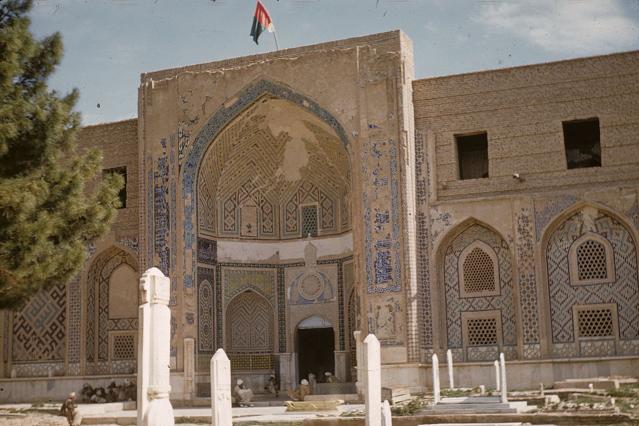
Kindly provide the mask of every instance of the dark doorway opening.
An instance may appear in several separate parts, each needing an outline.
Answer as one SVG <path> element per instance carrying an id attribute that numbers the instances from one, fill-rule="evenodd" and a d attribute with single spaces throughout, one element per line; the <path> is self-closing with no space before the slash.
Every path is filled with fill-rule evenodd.
<path id="1" fill-rule="evenodd" d="M 328 371 L 335 374 L 334 343 L 334 332 L 332 328 L 314 328 L 310 329 L 298 329 L 298 356 L 299 376 L 300 380 L 307 378 L 309 373 L 314 373 L 318 381 L 324 381 L 324 373 Z"/>

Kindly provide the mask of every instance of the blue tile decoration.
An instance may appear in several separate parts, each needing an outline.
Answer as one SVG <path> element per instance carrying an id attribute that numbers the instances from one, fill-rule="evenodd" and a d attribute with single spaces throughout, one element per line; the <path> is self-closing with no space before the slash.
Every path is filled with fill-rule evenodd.
<path id="1" fill-rule="evenodd" d="M 338 311 L 339 325 L 338 329 L 339 333 L 339 350 L 344 352 L 345 348 L 345 309 L 346 309 L 344 297 L 344 286 L 343 269 L 344 259 L 340 259 L 337 264 L 338 280 L 337 286 L 338 288 Z"/>
<path id="2" fill-rule="evenodd" d="M 198 237 L 198 248 L 197 252 L 198 256 L 198 262 L 213 265 L 217 264 L 217 241 L 201 237 Z"/>
<path id="3" fill-rule="evenodd" d="M 362 197 L 364 216 L 365 269 L 367 288 L 367 293 L 374 293 L 397 292 L 401 291 L 401 268 L 400 225 L 399 221 L 400 207 L 399 170 L 398 168 L 399 154 L 396 140 L 387 140 L 365 141 L 362 152 L 362 173 L 365 182 Z M 383 201 L 390 197 L 390 206 Z M 369 169 L 368 164 L 372 161 L 373 168 Z"/>
<path id="4" fill-rule="evenodd" d="M 423 136 L 421 132 L 416 132 L 415 141 L 416 211 L 417 273 L 420 311 L 418 324 L 420 337 L 420 347 L 426 352 L 432 349 L 432 340 L 433 336 L 432 321 L 430 275 L 430 222 L 428 215 L 428 184 L 430 177 L 430 172 L 425 153 Z"/>
<path id="5" fill-rule="evenodd" d="M 196 240 L 195 232 L 196 214 L 195 209 L 197 197 L 195 184 L 198 167 L 209 145 L 225 127 L 229 123 L 249 106 L 263 96 L 273 96 L 280 99 L 287 100 L 314 114 L 333 129 L 345 147 L 348 145 L 348 139 L 344 130 L 338 121 L 327 111 L 312 99 L 296 92 L 286 85 L 267 80 L 260 80 L 237 93 L 237 100 L 227 107 L 223 106 L 210 118 L 196 137 L 190 150 L 186 155 L 181 169 L 182 195 L 184 202 L 184 235 L 185 247 L 184 284 L 193 283 L 192 276 L 196 269 L 197 258 L 193 255 L 197 248 L 193 245 Z M 192 264 L 185 264 L 190 257 Z"/>
<path id="6" fill-rule="evenodd" d="M 534 256 L 534 240 L 531 208 L 523 208 L 517 213 L 516 220 L 516 242 L 517 268 L 519 289 L 520 309 L 522 321 L 523 336 L 524 344 L 528 345 L 540 343 L 539 334 L 539 315 L 538 310 L 539 304 L 537 296 L 537 285 L 535 273 Z M 532 351 L 527 355 L 533 355 Z"/>
<path id="7" fill-rule="evenodd" d="M 153 201 L 154 216 L 154 240 L 155 254 L 158 260 L 158 267 L 165 275 L 169 275 L 170 262 L 169 258 L 170 254 L 169 237 L 169 230 L 170 210 L 168 201 L 169 193 L 169 165 L 166 150 L 155 160 L 154 172 Z M 163 138 L 161 146 L 166 147 L 166 142 Z"/>
<path id="8" fill-rule="evenodd" d="M 198 268 L 198 353 L 213 354 L 215 345 L 215 310 L 214 303 L 215 269 L 203 268 Z"/>
<path id="9" fill-rule="evenodd" d="M 613 303 L 617 305 L 619 340 L 639 339 L 639 289 L 636 245 L 630 232 L 622 222 L 600 210 L 599 215 L 595 220 L 596 234 L 609 241 L 613 249 L 616 281 L 591 285 L 572 285 L 570 280 L 569 265 L 570 244 L 588 232 L 584 225 L 583 215 L 579 212 L 564 220 L 558 228 L 553 231 L 548 240 L 544 260 L 547 264 L 549 301 L 551 317 L 552 343 L 557 344 L 575 343 L 575 328 L 572 307 L 576 305 Z M 572 356 L 578 356 L 578 352 L 573 352 Z"/>
<path id="10" fill-rule="evenodd" d="M 277 270 L 277 322 L 279 341 L 279 352 L 287 352 L 286 319 L 286 293 L 285 289 L 286 285 L 285 280 L 285 268 L 280 266 Z"/>
<path id="11" fill-rule="evenodd" d="M 544 227 L 555 217 L 578 201 L 578 198 L 570 194 L 566 194 L 559 197 L 546 201 L 545 205 L 541 208 L 537 208 L 537 201 L 535 204 L 535 222 L 536 240 L 540 241 Z"/>
<path id="12" fill-rule="evenodd" d="M 150 189 L 154 187 L 153 182 L 154 175 L 153 168 L 153 160 L 150 154 L 145 159 L 145 170 L 147 170 L 146 199 L 147 220 L 146 241 L 145 239 L 146 249 L 146 261 L 144 267 L 149 268 L 154 265 L 153 252 L 154 254 L 154 244 L 152 239 L 154 234 L 153 230 L 154 222 L 154 210 L 153 206 L 154 194 Z"/>

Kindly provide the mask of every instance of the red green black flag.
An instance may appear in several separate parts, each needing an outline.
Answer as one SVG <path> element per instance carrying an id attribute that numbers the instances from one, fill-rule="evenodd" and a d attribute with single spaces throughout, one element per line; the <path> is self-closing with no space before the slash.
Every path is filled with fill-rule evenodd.
<path id="1" fill-rule="evenodd" d="M 274 31 L 274 27 L 272 21 L 268 12 L 261 2 L 257 0 L 257 2 L 253 22 L 251 32 L 250 34 L 256 44 L 258 44 L 258 39 L 261 33 L 265 30 L 272 32 Z"/>

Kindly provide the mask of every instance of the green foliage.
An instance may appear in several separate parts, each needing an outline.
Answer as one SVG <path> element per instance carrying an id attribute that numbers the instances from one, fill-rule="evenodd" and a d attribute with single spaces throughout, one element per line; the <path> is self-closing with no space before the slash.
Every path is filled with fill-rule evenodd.
<path id="1" fill-rule="evenodd" d="M 85 187 L 96 177 L 100 167 L 100 156 L 96 151 L 78 152 L 75 144 L 75 137 L 80 121 L 79 113 L 72 111 L 79 93 L 75 90 L 64 96 L 48 89 L 46 81 L 60 61 L 63 49 L 60 35 L 56 33 L 41 40 L 35 40 L 29 30 L 30 20 L 26 15 L 31 7 L 31 0 L 0 0 L 0 308 L 18 308 L 40 289 L 66 282 L 78 272 L 84 261 L 88 242 L 102 235 L 108 230 L 119 204 L 118 193 L 124 182 L 120 176 L 109 176 L 91 193 Z"/>
<path id="2" fill-rule="evenodd" d="M 419 398 L 414 398 L 407 403 L 402 404 L 391 407 L 391 411 L 393 415 L 398 416 L 408 416 L 412 415 L 416 413 L 425 406 L 424 400 Z"/>

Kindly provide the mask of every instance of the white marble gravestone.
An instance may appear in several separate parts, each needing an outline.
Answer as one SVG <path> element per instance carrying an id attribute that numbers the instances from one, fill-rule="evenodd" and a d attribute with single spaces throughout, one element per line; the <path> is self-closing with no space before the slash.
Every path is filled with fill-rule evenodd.
<path id="1" fill-rule="evenodd" d="M 439 364 L 437 354 L 432 354 L 432 363 L 433 385 L 433 391 L 434 403 L 436 404 L 440 402 L 440 385 L 439 368 Z"/>
<path id="2" fill-rule="evenodd" d="M 170 281 L 158 268 L 151 268 L 144 273 L 140 279 L 141 300 L 142 304 L 139 309 L 138 383 L 138 425 L 151 426 L 174 426 L 174 418 L 173 411 L 169 398 L 170 388 L 170 322 L 171 314 L 168 306 L 170 295 Z"/>
<path id="3" fill-rule="evenodd" d="M 380 343 L 374 334 L 369 334 L 364 340 L 364 352 L 365 386 L 364 390 L 366 413 L 366 426 L 379 426 L 381 423 L 381 368 Z"/>
<path id="4" fill-rule="evenodd" d="M 453 365 L 453 359 L 452 352 L 449 348 L 447 351 L 447 366 L 449 382 L 449 389 L 454 389 Z"/>
<path id="5" fill-rule="evenodd" d="M 501 401 L 502 403 L 506 403 L 508 402 L 507 397 L 507 380 L 506 376 L 505 357 L 503 353 L 500 353 L 500 357 L 501 383 Z"/>
<path id="6" fill-rule="evenodd" d="M 211 359 L 210 369 L 211 379 L 211 396 L 212 418 L 212 426 L 232 426 L 232 407 L 231 384 L 231 368 L 230 361 L 223 349 L 220 347 Z"/>

